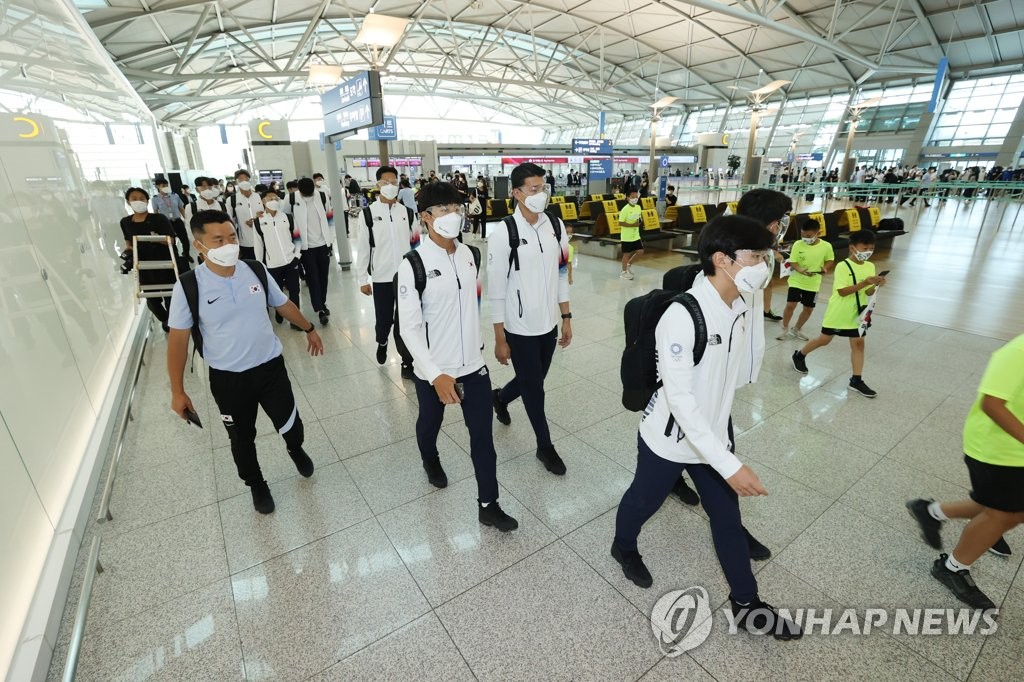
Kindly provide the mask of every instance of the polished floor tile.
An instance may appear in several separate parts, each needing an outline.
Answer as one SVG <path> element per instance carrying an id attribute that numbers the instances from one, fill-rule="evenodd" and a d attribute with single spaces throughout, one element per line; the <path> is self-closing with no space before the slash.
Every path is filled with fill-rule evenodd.
<path id="1" fill-rule="evenodd" d="M 517 399 L 509 407 L 512 423 L 506 427 L 495 419 L 493 423 L 492 435 L 497 457 L 499 463 L 515 458 L 526 453 L 535 454 L 537 447 L 537 439 L 521 401 Z M 445 425 L 442 431 L 468 453 L 470 449 L 470 435 L 463 421 Z M 549 419 L 548 428 L 551 440 L 555 441 L 568 436 L 567 432 Z M 446 413 L 462 413 L 454 408 L 447 408 Z"/>
<path id="2" fill-rule="evenodd" d="M 242 680 L 245 676 L 230 583 L 226 578 L 155 608 L 112 625 L 90 629 L 83 640 L 76 680 L 104 682 L 115 680 Z"/>
<path id="3" fill-rule="evenodd" d="M 428 612 L 429 607 L 400 558 L 375 520 L 370 520 L 232 576 L 231 580 L 248 679 L 302 680 L 333 665 L 358 650 Z"/>
<path id="4" fill-rule="evenodd" d="M 264 515 L 254 511 L 251 495 L 247 492 L 219 503 L 229 565 L 232 573 L 239 571 L 336 532 L 371 517 L 371 511 L 341 462 L 318 469 L 311 478 L 293 477 L 269 486 L 277 507 L 272 514 Z"/>
<path id="5" fill-rule="evenodd" d="M 500 680 L 635 679 L 652 667 L 661 656 L 650 636 L 649 622 L 564 544 L 557 542 L 536 553 L 497 576 L 437 609 L 438 616 L 479 680 Z"/>
<path id="6" fill-rule="evenodd" d="M 332 417 L 324 418 L 320 423 L 334 447 L 339 458 L 343 460 L 371 451 L 414 436 L 416 419 L 418 413 L 416 404 L 404 397 Z"/>
<path id="7" fill-rule="evenodd" d="M 433 606 L 437 606 L 485 580 L 555 540 L 555 535 L 506 490 L 499 490 L 499 502 L 503 510 L 519 522 L 519 529 L 506 533 L 484 526 L 479 522 L 475 480 L 465 479 L 448 487 L 380 515 L 378 519 L 419 586 Z"/>
<path id="8" fill-rule="evenodd" d="M 118 532 L 140 527 L 216 502 L 216 489 L 212 453 L 207 450 L 199 454 L 169 460 L 163 464 L 117 473 L 109 506 L 114 519 L 107 523 Z"/>

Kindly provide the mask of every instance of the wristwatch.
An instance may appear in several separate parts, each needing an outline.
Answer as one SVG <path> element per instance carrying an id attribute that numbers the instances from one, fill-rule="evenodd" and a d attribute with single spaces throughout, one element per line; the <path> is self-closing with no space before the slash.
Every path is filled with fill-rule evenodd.
<path id="1" fill-rule="evenodd" d="M 566 320 L 572 319 L 572 313 L 566 313 L 561 315 L 561 319 Z"/>
<path id="2" fill-rule="evenodd" d="M 311 323 L 310 324 L 310 328 L 302 331 L 304 331 L 304 333 L 309 334 L 315 331 L 317 329 L 316 328 L 315 324 Z"/>

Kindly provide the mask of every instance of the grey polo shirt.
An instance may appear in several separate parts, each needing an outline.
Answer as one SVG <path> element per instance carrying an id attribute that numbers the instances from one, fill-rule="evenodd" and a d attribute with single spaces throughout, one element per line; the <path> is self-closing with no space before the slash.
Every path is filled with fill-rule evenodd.
<path id="1" fill-rule="evenodd" d="M 275 334 L 267 313 L 267 299 L 274 308 L 284 304 L 289 300 L 269 274 L 267 278 L 269 291 L 265 294 L 257 276 L 245 263 L 240 261 L 231 277 L 222 277 L 209 270 L 205 264 L 196 268 L 199 299 L 198 303 L 200 331 L 203 337 L 204 359 L 211 368 L 225 371 L 242 372 L 270 361 L 282 353 L 282 345 Z M 180 281 L 174 285 L 168 323 L 171 328 L 189 330 L 194 324 Z"/>

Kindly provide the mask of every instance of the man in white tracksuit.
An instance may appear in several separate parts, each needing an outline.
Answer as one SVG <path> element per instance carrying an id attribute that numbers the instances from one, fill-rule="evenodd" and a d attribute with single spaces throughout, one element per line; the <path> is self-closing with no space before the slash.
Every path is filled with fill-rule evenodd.
<path id="1" fill-rule="evenodd" d="M 413 211 L 397 200 L 399 190 L 397 168 L 382 165 L 376 173 L 380 194 L 378 200 L 362 210 L 362 220 L 358 224 L 358 245 L 356 271 L 362 294 L 373 297 L 375 313 L 376 359 L 381 366 L 387 361 L 388 337 L 392 330 L 395 303 L 394 276 L 405 254 L 420 245 L 420 228 Z M 411 378 L 411 367 L 407 358 L 403 358 L 402 369 L 404 377 Z"/>
<path id="2" fill-rule="evenodd" d="M 334 232 L 330 230 L 327 215 L 328 200 L 325 192 L 317 191 L 312 178 L 303 178 L 298 181 L 298 191 L 290 199 L 294 227 L 299 230 L 301 242 L 301 260 L 306 276 L 306 282 L 312 308 L 317 312 L 322 325 L 326 326 L 329 321 L 330 311 L 326 302 L 330 269 L 330 258 L 334 241 Z"/>
<path id="3" fill-rule="evenodd" d="M 434 183 L 423 187 L 418 202 L 421 220 L 428 226 L 429 236 L 420 247 L 406 256 L 398 268 L 398 304 L 400 333 L 413 359 L 419 414 L 416 426 L 417 442 L 429 482 L 440 489 L 447 486 L 447 477 L 440 463 L 437 441 L 446 405 L 460 404 L 470 436 L 470 454 L 474 467 L 478 491 L 478 516 L 481 523 L 507 532 L 518 528 L 518 522 L 499 507 L 495 452 L 492 435 L 491 382 L 483 357 L 479 312 L 479 251 L 458 241 L 464 215 L 461 194 L 449 183 Z"/>
<path id="4" fill-rule="evenodd" d="M 263 263 L 280 288 L 288 291 L 289 298 L 298 308 L 299 304 L 299 261 L 302 252 L 293 240 L 291 219 L 283 210 L 281 198 L 276 191 L 267 191 L 263 197 L 264 212 L 262 217 L 257 224 L 254 243 L 255 259 Z M 276 321 L 280 324 L 284 320 L 280 314 L 275 313 Z M 298 326 L 292 324 L 292 329 L 301 330 Z"/>
<path id="5" fill-rule="evenodd" d="M 755 473 L 737 458 L 728 431 L 728 423 L 741 367 L 740 359 L 750 325 L 761 321 L 751 318 L 750 302 L 770 275 L 766 260 L 774 236 L 757 221 L 739 216 L 723 216 L 710 221 L 702 231 L 699 244 L 700 262 L 705 275 L 689 290 L 702 312 L 707 343 L 700 363 L 694 364 L 696 329 L 692 315 L 681 303 L 671 303 L 659 321 L 655 333 L 657 371 L 661 383 L 646 408 L 639 428 L 637 464 L 634 479 L 619 504 L 611 555 L 619 562 L 626 577 L 640 587 L 647 588 L 654 582 L 636 546 L 643 525 L 656 513 L 671 492 L 674 482 L 684 469 L 692 476 L 709 518 L 715 550 L 730 588 L 730 601 L 737 626 L 759 634 L 771 632 L 776 639 L 798 639 L 802 634 L 801 629 L 759 598 L 737 497 L 768 494 Z"/>
<path id="6" fill-rule="evenodd" d="M 506 366 L 511 358 L 516 376 L 502 388 L 494 391 L 492 401 L 498 421 L 506 425 L 512 423 L 507 404 L 521 396 L 536 437 L 537 447 L 536 455 L 550 472 L 562 476 L 567 469 L 552 444 L 544 406 L 544 381 L 551 364 L 556 344 L 566 348 L 572 340 L 571 314 L 569 308 L 568 261 L 568 237 L 560 219 L 547 214 L 546 171 L 533 163 L 524 163 L 516 167 L 509 177 L 517 207 L 513 215 L 492 228 L 488 248 L 488 292 L 494 324 L 496 359 Z M 561 323 L 561 338 L 557 337 Z"/>

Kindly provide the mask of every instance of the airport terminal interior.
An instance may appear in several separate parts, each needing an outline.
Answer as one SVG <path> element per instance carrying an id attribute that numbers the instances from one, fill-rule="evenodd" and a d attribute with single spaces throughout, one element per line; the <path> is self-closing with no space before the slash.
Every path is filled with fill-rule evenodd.
<path id="1" fill-rule="evenodd" d="M 0 672 L 8 682 L 59 680 L 1024 680 L 1024 3 L 999 0 L 4 0 L 0 37 L 0 439 Z M 694 287 L 668 284 L 686 266 Z"/>

